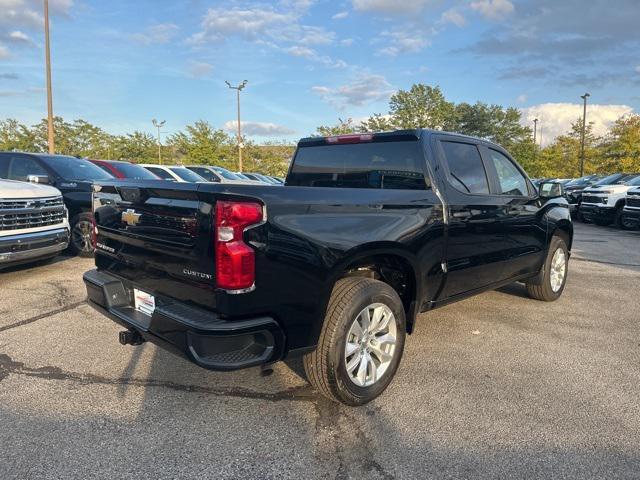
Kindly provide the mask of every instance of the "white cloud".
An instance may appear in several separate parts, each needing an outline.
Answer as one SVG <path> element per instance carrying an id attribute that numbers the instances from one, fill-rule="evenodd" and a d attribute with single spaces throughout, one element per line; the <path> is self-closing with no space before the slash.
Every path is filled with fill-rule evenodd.
<path id="1" fill-rule="evenodd" d="M 567 133 L 576 120 L 582 117 L 584 106 L 580 103 L 573 104 L 567 103 L 545 103 L 522 109 L 522 117 L 521 124 L 531 126 L 534 118 L 539 118 L 538 131 L 542 136 L 543 145 L 548 145 L 558 136 Z M 590 104 L 587 108 L 587 123 L 593 122 L 593 130 L 596 135 L 604 135 L 615 120 L 622 116 L 633 112 L 633 108 L 625 105 Z"/>
<path id="2" fill-rule="evenodd" d="M 42 2 L 38 0 L 0 0 L 0 39 L 6 43 L 0 43 L 0 59 L 11 57 L 13 52 L 8 48 L 7 43 L 16 46 L 24 45 L 34 46 L 35 44 L 26 32 L 36 31 L 40 35 L 44 20 L 42 10 Z M 52 17 L 59 16 L 67 16 L 73 5 L 73 0 L 50 0 L 49 10 Z"/>
<path id="3" fill-rule="evenodd" d="M 320 27 L 299 24 L 300 12 L 289 10 L 280 12 L 268 7 L 263 8 L 257 7 L 254 8 L 212 8 L 207 11 L 201 25 L 201 31 L 191 36 L 187 43 L 197 45 L 212 42 L 221 42 L 231 37 L 239 37 L 251 41 L 259 41 L 264 42 L 265 38 L 273 42 L 280 42 L 313 45 L 331 44 L 335 39 L 335 33 Z"/>
<path id="4" fill-rule="evenodd" d="M 241 121 L 242 133 L 251 136 L 270 136 L 289 135 L 295 133 L 295 131 L 287 127 L 269 122 L 259 122 Z M 236 132 L 237 128 L 237 120 L 229 120 L 223 126 L 224 130 L 231 132 Z"/>
<path id="5" fill-rule="evenodd" d="M 348 11 L 343 11 L 338 13 L 337 13 L 331 17 L 332 19 L 336 20 L 340 20 L 348 17 L 349 13 Z"/>
<path id="6" fill-rule="evenodd" d="M 23 32 L 19 30 L 15 30 L 8 33 L 5 37 L 6 41 L 15 45 L 24 45 L 33 47 L 37 44 L 32 40 L 30 36 Z"/>
<path id="7" fill-rule="evenodd" d="M 285 51 L 291 55 L 298 57 L 311 58 L 318 54 L 312 49 L 304 46 L 293 46 L 285 49 Z"/>
<path id="8" fill-rule="evenodd" d="M 528 98 L 529 97 L 525 94 L 520 94 L 516 99 L 517 102 L 520 103 L 526 103 Z"/>
<path id="9" fill-rule="evenodd" d="M 373 74 L 363 74 L 358 77 L 351 83 L 336 88 L 332 88 L 325 86 L 315 86 L 311 88 L 312 92 L 319 96 L 324 100 L 333 105 L 342 108 L 347 105 L 358 106 L 362 106 L 377 101 L 386 99 L 393 93 L 393 89 L 384 76 Z"/>
<path id="10" fill-rule="evenodd" d="M 418 33 L 409 29 L 396 29 L 392 31 L 386 31 L 381 34 L 382 39 L 389 42 L 387 46 L 378 50 L 378 55 L 395 56 L 405 53 L 415 53 L 430 45 L 430 41 L 423 36 L 423 32 Z"/>
<path id="11" fill-rule="evenodd" d="M 478 11 L 481 15 L 490 20 L 500 20 L 511 14 L 514 10 L 514 5 L 508 0 L 480 0 L 471 3 L 470 5 L 473 10 Z"/>
<path id="12" fill-rule="evenodd" d="M 206 62 L 192 61 L 189 63 L 188 70 L 190 75 L 195 78 L 201 78 L 209 76 L 212 73 L 214 66 Z"/>
<path id="13" fill-rule="evenodd" d="M 445 24 L 451 23 L 458 27 L 462 27 L 466 24 L 466 20 L 464 16 L 455 9 L 451 8 L 442 13 L 441 18 L 441 22 Z"/>
<path id="14" fill-rule="evenodd" d="M 638 73 L 640 73 L 640 65 L 636 66 L 634 70 Z"/>
<path id="15" fill-rule="evenodd" d="M 159 24 L 153 25 L 147 28 L 142 32 L 130 35 L 132 39 L 145 45 L 160 44 L 165 44 L 172 40 L 178 32 L 179 28 L 178 26 L 172 23 L 165 23 L 163 24 Z"/>
<path id="16" fill-rule="evenodd" d="M 340 41 L 340 44 L 344 46 L 350 46 L 353 44 L 354 40 L 351 38 L 347 38 Z"/>
<path id="17" fill-rule="evenodd" d="M 407 0 L 403 1 L 393 0 L 352 0 L 352 3 L 354 10 L 364 12 L 384 13 L 390 15 L 402 15 L 413 14 L 421 12 L 429 5 L 436 2 L 432 0 Z"/>

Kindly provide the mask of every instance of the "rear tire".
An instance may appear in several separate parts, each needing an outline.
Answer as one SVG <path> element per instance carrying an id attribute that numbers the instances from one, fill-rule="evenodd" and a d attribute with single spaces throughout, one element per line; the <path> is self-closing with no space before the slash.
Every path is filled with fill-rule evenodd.
<path id="1" fill-rule="evenodd" d="M 303 363 L 306 375 L 313 387 L 330 400 L 353 406 L 366 404 L 381 394 L 388 386 L 396 373 L 403 351 L 406 332 L 406 322 L 403 304 L 396 291 L 381 281 L 360 277 L 340 279 L 334 286 L 316 350 L 304 356 Z"/>
<path id="2" fill-rule="evenodd" d="M 553 236 L 550 243 L 548 252 L 540 274 L 534 279 L 526 283 L 527 292 L 531 298 L 543 301 L 556 301 L 562 294 L 566 284 L 568 273 L 568 266 L 569 254 L 566 242 L 561 236 Z"/>
<path id="3" fill-rule="evenodd" d="M 70 251 L 74 254 L 81 257 L 92 257 L 94 254 L 94 250 L 92 240 L 93 218 L 91 213 L 85 213 L 87 212 L 76 215 L 71 222 L 71 237 L 69 245 Z"/>
<path id="4" fill-rule="evenodd" d="M 609 220 L 595 217 L 592 222 L 599 226 L 605 227 L 610 225 L 611 223 L 611 221 Z"/>

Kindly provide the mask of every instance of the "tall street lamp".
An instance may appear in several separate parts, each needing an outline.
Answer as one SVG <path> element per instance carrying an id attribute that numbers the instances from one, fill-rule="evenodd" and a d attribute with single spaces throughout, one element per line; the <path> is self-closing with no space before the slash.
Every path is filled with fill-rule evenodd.
<path id="1" fill-rule="evenodd" d="M 166 121 L 166 120 L 159 122 L 154 118 L 152 121 L 153 125 L 157 128 L 157 132 L 158 154 L 158 160 L 159 164 L 162 164 L 161 150 L 160 133 L 160 129 L 165 125 Z"/>
<path id="2" fill-rule="evenodd" d="M 232 86 L 229 81 L 224 81 L 230 89 L 234 89 L 237 93 L 237 131 L 238 153 L 238 171 L 242 172 L 243 169 L 242 152 L 243 145 L 242 140 L 241 130 L 240 107 L 240 93 L 242 89 L 244 89 L 248 82 L 249 81 L 245 80 L 237 86 Z"/>
<path id="3" fill-rule="evenodd" d="M 585 146 L 585 141 L 586 121 L 587 99 L 590 95 L 588 92 L 583 95 L 579 97 L 583 99 L 583 115 L 581 135 L 581 142 L 580 165 L 580 177 L 584 176 L 584 168 Z"/>
<path id="4" fill-rule="evenodd" d="M 53 121 L 52 90 L 51 69 L 50 46 L 49 21 L 49 7 L 48 0 L 44 0 L 44 16 L 45 38 L 46 79 L 47 91 L 47 100 L 48 118 L 47 122 L 48 128 L 48 150 L 49 154 L 55 154 L 55 148 L 54 132 Z"/>
<path id="5" fill-rule="evenodd" d="M 534 126 L 534 135 L 533 142 L 534 140 L 534 145 L 536 145 L 537 133 L 537 128 L 538 118 L 536 118 L 533 120 Z"/>

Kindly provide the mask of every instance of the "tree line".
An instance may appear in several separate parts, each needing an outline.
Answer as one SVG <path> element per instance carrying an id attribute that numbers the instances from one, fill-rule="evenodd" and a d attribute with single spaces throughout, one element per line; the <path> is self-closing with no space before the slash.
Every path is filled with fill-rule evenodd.
<path id="1" fill-rule="evenodd" d="M 400 90 L 391 96 L 387 114 L 377 113 L 358 123 L 350 119 L 340 120 L 335 125 L 319 126 L 313 134 L 322 136 L 362 132 L 373 132 L 397 129 L 428 128 L 455 132 L 488 139 L 504 146 L 519 162 L 532 177 L 575 177 L 579 175 L 580 156 L 581 118 L 569 125 L 566 134 L 559 136 L 550 144 L 542 148 L 535 144 L 531 127 L 521 125 L 521 113 L 517 108 L 479 102 L 473 104 L 448 101 L 438 86 L 415 84 L 408 90 Z M 90 158 L 121 159 L 139 163 L 154 163 L 158 161 L 158 146 L 156 138 L 148 132 L 137 131 L 123 135 L 113 135 L 90 123 L 80 119 L 69 122 L 60 117 L 54 117 L 57 153 Z M 236 138 L 204 121 L 199 120 L 165 139 L 160 149 L 165 164 L 213 164 L 236 170 L 238 158 Z M 604 136 L 594 135 L 592 123 L 587 124 L 585 131 L 585 173 L 609 173 L 617 171 L 631 172 L 640 171 L 640 115 L 627 115 L 617 120 Z M 244 170 L 281 176 L 285 174 L 295 146 L 285 142 L 256 143 L 245 137 L 243 154 Z M 47 120 L 28 127 L 14 119 L 0 120 L 0 150 L 47 152 Z"/>
<path id="2" fill-rule="evenodd" d="M 80 119 L 69 122 L 60 117 L 54 117 L 54 129 L 56 137 L 56 153 L 85 158 L 125 160 L 137 163 L 158 163 L 158 143 L 156 138 L 148 132 L 136 131 L 123 135 L 111 135 L 99 127 Z M 168 137 L 161 144 L 161 154 L 164 164 L 209 164 L 218 165 L 234 171 L 238 168 L 238 152 L 236 139 L 223 130 L 214 128 L 210 123 L 201 120 Z M 243 157 L 244 170 L 280 176 L 285 174 L 294 149 L 293 145 L 281 142 L 267 142 L 259 144 L 245 138 L 244 143 Z M 23 124 L 14 119 L 0 120 L 0 150 L 38 152 L 42 153 L 47 152 L 47 124 L 46 119 L 30 127 Z"/>
<path id="3" fill-rule="evenodd" d="M 578 117 L 568 128 L 566 133 L 557 137 L 552 143 L 542 148 L 534 142 L 532 128 L 521 125 L 521 112 L 516 108 L 478 102 L 474 104 L 449 102 L 439 87 L 415 83 L 409 90 L 400 90 L 390 97 L 388 114 L 375 114 L 357 124 L 351 119 L 341 120 L 335 125 L 317 127 L 316 134 L 325 136 L 361 132 L 372 132 L 397 129 L 428 128 L 455 132 L 488 139 L 505 147 L 532 177 L 549 177 L 572 178 L 580 175 L 580 159 L 582 119 Z M 585 130 L 585 173 L 640 172 L 640 115 L 627 115 L 618 119 L 604 136 L 596 136 L 593 131 L 593 123 L 587 123 Z"/>

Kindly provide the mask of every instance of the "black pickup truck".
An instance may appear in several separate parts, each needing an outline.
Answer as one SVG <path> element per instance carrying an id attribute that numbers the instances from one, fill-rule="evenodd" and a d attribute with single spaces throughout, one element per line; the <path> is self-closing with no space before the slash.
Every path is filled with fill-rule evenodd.
<path id="1" fill-rule="evenodd" d="M 96 269 L 84 273 L 90 305 L 126 328 L 120 335 L 121 344 L 153 342 L 210 370 L 229 370 L 258 365 L 265 366 L 300 354 L 311 385 L 327 397 L 351 405 L 362 405 L 382 393 L 394 376 L 402 355 L 406 335 L 414 330 L 417 314 L 516 281 L 524 282 L 531 297 L 547 301 L 558 299 L 565 288 L 573 231 L 568 205 L 558 184 L 543 183 L 537 191 L 519 165 L 498 145 L 475 138 L 427 130 L 408 130 L 387 133 L 305 138 L 299 142 L 284 187 L 236 184 L 105 181 L 94 185 Z"/>

